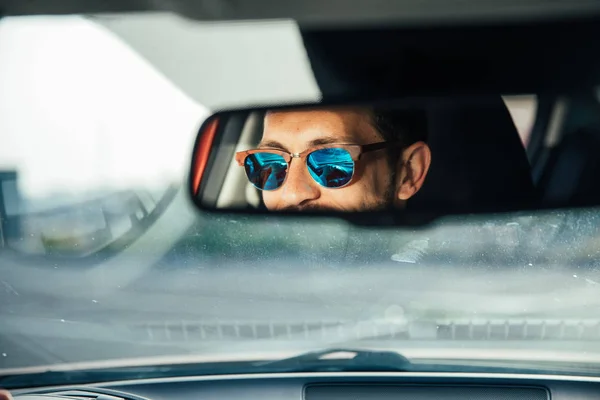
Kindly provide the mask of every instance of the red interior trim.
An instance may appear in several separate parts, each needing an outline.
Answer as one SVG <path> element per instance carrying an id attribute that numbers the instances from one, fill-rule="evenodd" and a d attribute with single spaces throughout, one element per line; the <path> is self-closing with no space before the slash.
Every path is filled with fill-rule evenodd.
<path id="1" fill-rule="evenodd" d="M 193 191 L 194 195 L 198 195 L 198 193 L 202 179 L 208 160 L 214 139 L 215 138 L 218 124 L 218 118 L 214 118 L 207 124 L 202 132 L 201 131 L 199 141 L 196 147 L 196 152 L 194 156 L 193 175 Z"/>

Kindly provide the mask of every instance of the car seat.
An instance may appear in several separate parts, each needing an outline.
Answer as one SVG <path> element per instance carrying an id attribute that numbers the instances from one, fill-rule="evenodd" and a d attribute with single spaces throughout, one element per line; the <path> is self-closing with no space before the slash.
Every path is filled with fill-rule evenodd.
<path id="1" fill-rule="evenodd" d="M 492 99 L 481 99 L 476 102 L 433 105 L 428 110 L 428 141 L 432 154 L 432 161 L 428 175 L 420 191 L 408 201 L 407 207 L 412 210 L 443 212 L 515 210 L 535 204 L 536 198 L 530 167 L 524 147 L 508 110 L 499 95 Z"/>
<path id="2" fill-rule="evenodd" d="M 600 186 L 597 179 L 600 174 L 600 159 L 598 153 L 600 146 L 600 107 L 596 99 L 590 95 L 563 101 L 566 110 L 561 125 L 562 140 L 558 141 L 555 146 L 548 146 L 542 150 L 538 183 L 538 189 L 544 205 L 557 207 L 566 206 L 594 206 L 600 203 Z"/>

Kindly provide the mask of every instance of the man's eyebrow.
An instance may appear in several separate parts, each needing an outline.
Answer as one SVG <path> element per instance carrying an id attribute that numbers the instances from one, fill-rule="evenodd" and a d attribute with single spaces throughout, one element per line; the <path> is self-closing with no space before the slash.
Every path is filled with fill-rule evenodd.
<path id="1" fill-rule="evenodd" d="M 344 138 L 336 137 L 332 137 L 328 136 L 315 139 L 307 143 L 307 149 L 312 147 L 329 144 L 345 144 L 352 142 Z M 270 140 L 259 143 L 258 148 L 272 148 L 282 150 L 288 152 L 289 150 L 282 144 L 274 140 Z"/>
<path id="2" fill-rule="evenodd" d="M 288 151 L 286 147 L 282 144 L 279 142 L 272 140 L 267 140 L 269 141 L 260 142 L 257 147 L 258 148 L 273 148 L 285 151 L 287 152 Z"/>
<path id="3" fill-rule="evenodd" d="M 311 147 L 328 144 L 339 143 L 345 143 L 344 140 L 343 140 L 338 137 L 321 137 L 323 138 L 318 138 L 313 140 L 308 143 L 309 147 Z"/>

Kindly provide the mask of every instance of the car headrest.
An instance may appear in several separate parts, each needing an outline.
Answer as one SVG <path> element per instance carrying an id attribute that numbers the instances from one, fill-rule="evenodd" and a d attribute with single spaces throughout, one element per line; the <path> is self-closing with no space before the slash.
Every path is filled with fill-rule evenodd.
<path id="1" fill-rule="evenodd" d="M 433 210 L 446 212 L 507 210 L 516 209 L 533 204 L 536 198 L 527 156 L 513 121 L 502 99 L 486 99 L 477 103 L 433 106 L 428 111 L 428 141 L 432 154 L 431 166 L 423 187 L 408 203 L 407 207 L 413 210 Z"/>
<path id="2" fill-rule="evenodd" d="M 597 206 L 600 202 L 600 185 L 598 185 L 598 177 L 600 173 L 600 160 L 597 153 L 600 148 L 600 109 L 596 97 L 587 95 L 569 99 L 562 123 L 562 139 L 555 145 L 546 150 L 544 167 L 541 172 L 537 186 L 542 198 L 544 205 L 558 207 Z"/>

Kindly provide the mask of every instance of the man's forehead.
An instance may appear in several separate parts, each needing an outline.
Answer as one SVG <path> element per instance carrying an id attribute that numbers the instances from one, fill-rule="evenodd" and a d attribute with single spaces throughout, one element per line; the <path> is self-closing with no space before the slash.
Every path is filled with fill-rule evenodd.
<path id="1" fill-rule="evenodd" d="M 321 108 L 315 109 L 277 111 L 267 112 L 265 119 L 265 125 L 261 145 L 265 146 L 270 143 L 279 143 L 284 144 L 286 149 L 291 146 L 299 146 L 311 144 L 346 143 L 357 143 L 369 140 L 363 137 L 370 129 L 369 119 L 370 115 L 366 109 L 354 108 Z"/>

